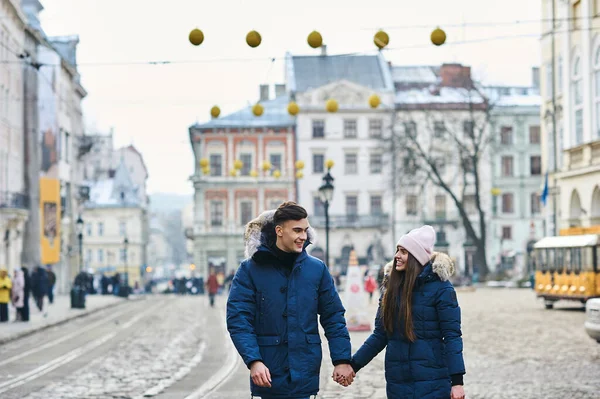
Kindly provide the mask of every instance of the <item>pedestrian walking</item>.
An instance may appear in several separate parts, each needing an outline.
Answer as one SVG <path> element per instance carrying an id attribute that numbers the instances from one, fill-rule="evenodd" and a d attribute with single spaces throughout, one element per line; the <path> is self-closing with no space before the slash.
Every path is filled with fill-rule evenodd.
<path id="1" fill-rule="evenodd" d="M 207 280 L 206 285 L 208 292 L 211 307 L 214 307 L 215 303 L 215 297 L 218 292 L 219 288 L 219 285 L 214 269 L 211 269 L 210 274 Z"/>
<path id="2" fill-rule="evenodd" d="M 28 269 L 26 267 L 22 267 L 21 269 L 23 273 L 24 283 L 24 305 L 21 312 L 21 321 L 25 322 L 29 321 L 29 317 L 30 311 L 29 303 L 31 288 L 31 280 Z"/>
<path id="3" fill-rule="evenodd" d="M 234 278 L 227 304 L 227 325 L 230 336 L 244 362 L 250 370 L 250 383 L 251 395 L 264 399 L 283 398 L 306 399 L 318 393 L 322 353 L 318 322 L 318 315 L 329 344 L 330 355 L 334 366 L 333 377 L 354 373 L 349 365 L 351 358 L 351 343 L 344 316 L 345 310 L 342 304 L 327 266 L 320 260 L 307 254 L 306 248 L 314 238 L 314 232 L 309 224 L 306 210 L 294 202 L 285 202 L 277 210 L 265 212 L 247 225 L 245 233 L 246 259 L 241 264 Z M 353 382 L 350 376 L 347 383 Z"/>
<path id="4" fill-rule="evenodd" d="M 454 272 L 454 265 L 447 255 L 433 252 L 436 234 L 432 227 L 427 225 L 411 231 L 398 241 L 392 268 L 384 281 L 384 290 L 375 321 L 375 330 L 352 358 L 352 366 L 356 374 L 386 347 L 385 368 L 387 398 L 392 399 L 410 398 L 431 399 L 447 398 L 464 399 L 463 378 L 465 371 L 459 306 L 454 288 L 448 280 Z M 338 382 L 344 382 L 342 377 Z"/>
<path id="5" fill-rule="evenodd" d="M 35 269 L 31 276 L 31 291 L 35 301 L 37 307 L 39 311 L 44 313 L 44 317 L 47 317 L 47 311 L 44 311 L 44 297 L 48 294 L 49 284 L 48 277 L 47 273 L 45 269 L 38 265 Z"/>
<path id="6" fill-rule="evenodd" d="M 11 292 L 12 286 L 12 282 L 10 278 L 6 269 L 0 269 L 0 322 L 9 322 L 9 310 L 8 305 L 10 301 Z"/>
<path id="7" fill-rule="evenodd" d="M 23 310 L 25 299 L 25 282 L 22 269 L 15 269 L 14 273 L 11 298 L 12 303 L 16 310 L 16 316 L 15 321 L 23 321 Z"/>
<path id="8" fill-rule="evenodd" d="M 376 291 L 377 287 L 377 283 L 373 277 L 373 276 L 369 274 L 366 278 L 365 281 L 365 290 L 369 295 L 369 303 L 372 303 L 373 293 Z"/>
<path id="9" fill-rule="evenodd" d="M 52 269 L 51 265 L 47 265 L 48 285 L 48 295 L 49 303 L 53 305 L 54 293 L 54 289 L 56 282 L 56 276 Z"/>

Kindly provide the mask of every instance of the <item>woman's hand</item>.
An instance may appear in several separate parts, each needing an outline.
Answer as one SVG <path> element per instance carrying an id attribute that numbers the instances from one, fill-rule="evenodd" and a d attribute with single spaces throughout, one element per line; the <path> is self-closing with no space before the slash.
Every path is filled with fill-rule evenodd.
<path id="1" fill-rule="evenodd" d="M 452 386 L 451 393 L 451 399 L 464 399 L 465 397 L 463 386 L 459 385 L 454 385 L 456 386 Z"/>

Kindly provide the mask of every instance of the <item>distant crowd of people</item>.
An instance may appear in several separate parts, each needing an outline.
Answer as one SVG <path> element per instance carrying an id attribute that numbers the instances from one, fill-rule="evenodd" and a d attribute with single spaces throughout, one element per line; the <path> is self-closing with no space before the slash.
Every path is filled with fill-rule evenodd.
<path id="1" fill-rule="evenodd" d="M 56 284 L 56 276 L 50 265 L 46 267 L 38 266 L 33 269 L 30 275 L 28 268 L 24 267 L 14 270 L 13 277 L 10 277 L 6 269 L 0 269 L 0 322 L 8 322 L 10 318 L 9 311 L 9 305 L 11 302 L 16 310 L 15 322 L 27 322 L 30 318 L 30 298 L 32 298 L 35 305 L 39 311 L 43 313 L 44 317 L 47 317 L 47 307 L 44 305 L 46 296 L 50 305 L 54 302 L 54 288 Z"/>

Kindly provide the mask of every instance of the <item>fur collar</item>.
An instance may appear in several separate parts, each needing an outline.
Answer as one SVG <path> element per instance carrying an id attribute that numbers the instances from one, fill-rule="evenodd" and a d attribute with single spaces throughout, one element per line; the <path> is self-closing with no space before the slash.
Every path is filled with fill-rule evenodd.
<path id="1" fill-rule="evenodd" d="M 269 210 L 264 212 L 246 225 L 244 236 L 245 248 L 245 255 L 248 259 L 254 256 L 262 244 L 269 247 L 275 243 L 276 239 L 273 221 L 275 210 Z M 307 242 L 315 242 L 316 234 L 313 228 L 309 227 L 307 234 Z"/>
<path id="2" fill-rule="evenodd" d="M 439 252 L 434 252 L 431 257 L 430 261 L 432 265 L 432 271 L 437 274 L 441 281 L 448 281 L 450 277 L 454 275 L 455 271 L 455 266 L 453 261 L 447 254 Z M 384 272 L 385 280 L 387 283 L 387 277 L 391 271 L 393 266 L 393 261 L 391 261 L 385 265 Z"/>

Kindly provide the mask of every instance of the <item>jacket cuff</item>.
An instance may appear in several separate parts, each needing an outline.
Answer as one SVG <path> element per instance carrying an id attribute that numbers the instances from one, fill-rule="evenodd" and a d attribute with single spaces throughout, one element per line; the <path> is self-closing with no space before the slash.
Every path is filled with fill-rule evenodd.
<path id="1" fill-rule="evenodd" d="M 339 359 L 341 360 L 336 360 L 332 362 L 334 366 L 336 366 L 342 364 L 351 364 L 351 360 L 345 359 Z"/>
<path id="2" fill-rule="evenodd" d="M 252 364 L 258 361 L 262 362 L 262 359 L 253 359 L 247 362 L 247 367 L 249 370 L 252 366 Z"/>
<path id="3" fill-rule="evenodd" d="M 452 375 L 451 376 L 451 385 L 454 386 L 460 385 L 460 386 L 464 385 L 463 382 L 463 374 L 454 374 Z"/>

